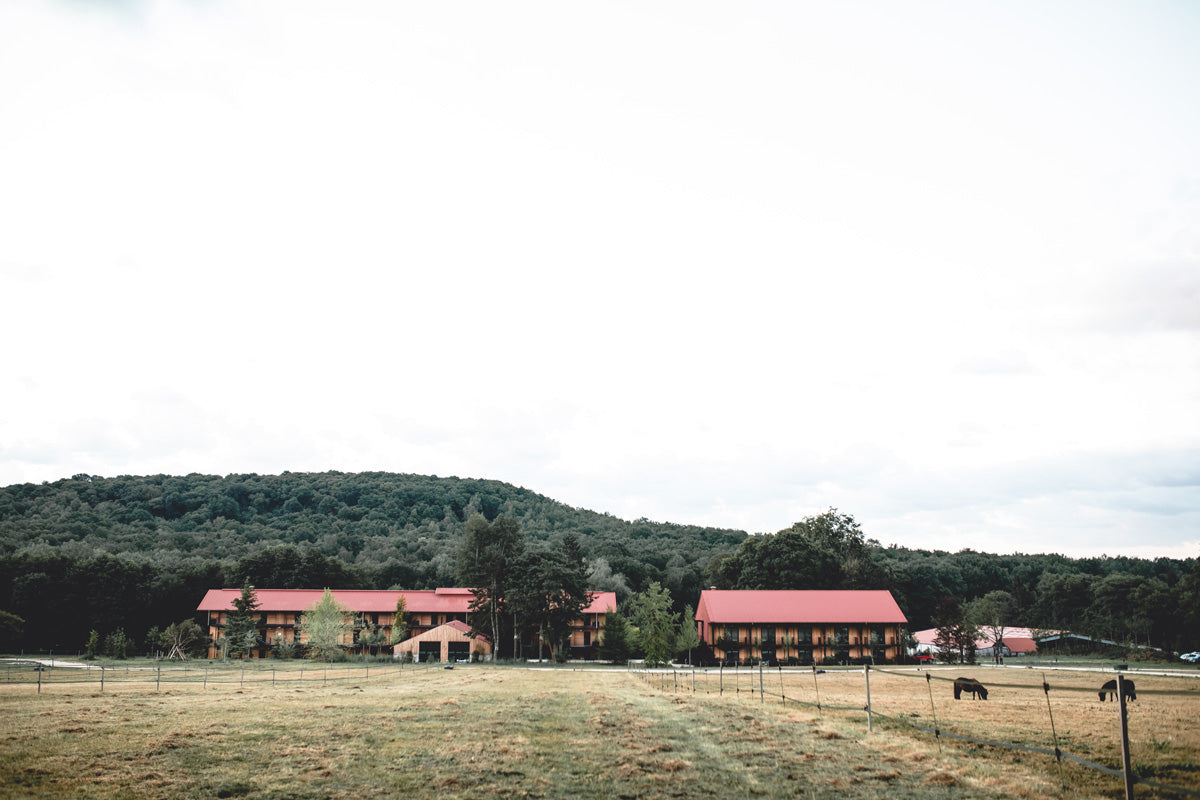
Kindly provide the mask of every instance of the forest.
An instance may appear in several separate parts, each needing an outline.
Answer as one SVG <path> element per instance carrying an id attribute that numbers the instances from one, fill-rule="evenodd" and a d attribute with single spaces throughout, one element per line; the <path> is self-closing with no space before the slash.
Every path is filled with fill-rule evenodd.
<path id="1" fill-rule="evenodd" d="M 148 632 L 190 618 L 207 588 L 251 585 L 267 588 L 431 588 L 456 585 L 456 561 L 468 518 L 515 520 L 527 541 L 555 548 L 572 535 L 586 558 L 591 589 L 615 591 L 622 603 L 656 583 L 668 591 L 677 611 L 696 603 L 702 588 L 888 588 L 894 593 L 913 630 L 931 627 L 940 603 L 949 596 L 967 607 L 989 594 L 1003 593 L 1011 625 L 1060 629 L 1173 651 L 1200 648 L 1200 559 L 1070 558 L 1059 555 L 990 554 L 965 550 L 954 553 L 879 546 L 851 515 L 832 509 L 769 535 L 640 519 L 633 521 L 570 506 L 501 481 L 387 473 L 284 473 L 280 475 L 89 476 L 0 488 L 0 651 L 79 652 L 93 629 L 105 635 L 118 630 L 135 643 Z"/>

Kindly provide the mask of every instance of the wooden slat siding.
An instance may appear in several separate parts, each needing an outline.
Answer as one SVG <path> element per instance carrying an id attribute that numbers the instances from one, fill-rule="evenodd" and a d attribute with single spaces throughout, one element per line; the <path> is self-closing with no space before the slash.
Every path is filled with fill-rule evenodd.
<path id="1" fill-rule="evenodd" d="M 471 639 L 468 634 L 448 624 L 445 624 L 410 638 L 394 647 L 394 654 L 420 654 L 420 642 L 431 642 L 435 641 L 441 643 L 441 661 L 446 662 L 449 658 L 449 650 L 448 643 L 453 642 L 466 642 L 470 644 L 470 652 L 485 655 L 490 655 L 492 651 L 489 643 L 481 639 Z"/>
<path id="2" fill-rule="evenodd" d="M 435 590 L 394 591 L 390 590 L 334 590 L 335 597 L 346 598 L 353 614 L 360 615 L 363 623 L 360 632 L 369 623 L 375 623 L 390 640 L 395 615 L 394 608 L 397 597 L 405 596 L 408 604 L 409 633 L 412 638 L 453 620 L 465 623 L 471 594 L 469 589 L 442 588 Z M 257 589 L 261 601 L 270 600 L 260 612 L 266 615 L 264 637 L 269 646 L 281 634 L 284 641 L 304 641 L 303 637 L 296 639 L 295 626 L 304 608 L 320 597 L 316 590 L 285 590 Z M 232 602 L 241 590 L 209 590 L 198 610 L 207 612 L 210 643 L 219 638 Z M 615 595 L 611 592 L 593 592 L 592 604 L 585 612 L 584 619 L 574 624 L 572 634 L 579 632 L 578 641 L 582 648 L 582 631 L 591 630 L 593 643 L 602 632 L 605 615 L 599 610 L 616 607 Z M 219 647 L 209 645 L 209 658 L 220 657 Z M 343 643 L 352 645 L 354 636 L 351 632 Z M 297 603 L 299 608 L 290 608 L 282 603 Z M 598 624 L 589 624 L 594 617 Z"/>
<path id="3" fill-rule="evenodd" d="M 839 648 L 836 642 L 837 628 L 849 627 L 849 658 L 867 658 L 871 656 L 870 631 L 872 624 L 863 624 L 856 626 L 846 626 L 815 624 L 788 625 L 784 626 L 774 625 L 776 637 L 776 658 L 794 656 L 798 647 L 811 647 L 815 664 L 828 657 L 835 657 Z M 717 645 L 728 629 L 732 632 L 736 631 L 740 643 L 750 642 L 750 647 L 745 650 L 749 658 L 762 658 L 762 625 L 750 623 L 709 625 L 707 643 L 722 660 L 735 651 L 726 652 Z M 883 624 L 884 642 L 885 658 L 895 661 L 900 657 L 900 625 Z M 799 638 L 799 632 L 807 628 L 812 629 L 809 644 L 782 644 L 783 637 Z M 744 650 L 738 649 L 738 658 Z"/>

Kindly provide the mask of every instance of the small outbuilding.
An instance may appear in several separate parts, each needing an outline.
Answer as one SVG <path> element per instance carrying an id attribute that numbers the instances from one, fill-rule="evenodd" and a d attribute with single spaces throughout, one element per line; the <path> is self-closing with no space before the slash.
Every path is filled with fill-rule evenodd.
<path id="1" fill-rule="evenodd" d="M 464 622 L 454 620 L 429 630 L 425 631 L 394 646 L 394 653 L 397 658 L 409 658 L 414 661 L 452 663 L 459 661 L 486 659 L 491 657 L 492 651 L 491 643 L 486 637 L 478 636 L 473 639 L 470 636 L 471 627 Z"/>
<path id="2" fill-rule="evenodd" d="M 1048 636 L 1060 634 L 1060 631 L 1039 630 L 1022 627 L 1008 626 L 989 626 L 980 629 L 975 642 L 977 658 L 998 658 L 1031 655 L 1036 654 L 1039 640 L 1043 640 Z M 914 632 L 913 636 L 916 641 L 915 654 L 937 654 L 936 638 L 938 629 L 932 628 Z"/>

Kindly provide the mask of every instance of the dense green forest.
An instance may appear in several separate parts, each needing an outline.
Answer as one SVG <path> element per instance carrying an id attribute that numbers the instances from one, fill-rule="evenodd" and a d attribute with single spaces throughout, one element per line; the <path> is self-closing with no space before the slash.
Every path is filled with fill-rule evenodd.
<path id="1" fill-rule="evenodd" d="M 277 588 L 430 588 L 455 584 L 456 559 L 466 520 L 474 513 L 517 520 L 527 541 L 553 544 L 574 533 L 588 559 L 592 588 L 614 590 L 622 601 L 656 581 L 668 590 L 678 609 L 695 603 L 701 588 L 892 588 L 913 629 L 928 627 L 940 600 L 948 595 L 965 603 L 997 590 L 1011 594 L 1012 624 L 1063 628 L 1178 650 L 1200 646 L 1200 560 L 1072 559 L 1055 555 L 1005 555 L 884 548 L 865 536 L 852 517 L 832 510 L 773 535 L 752 537 L 740 531 L 639 520 L 632 521 L 569 506 L 499 481 L 381 473 L 327 473 L 271 475 L 74 477 L 49 483 L 13 485 L 0 489 L 0 610 L 24 619 L 20 632 L 0 624 L 0 649 L 77 651 L 93 629 L 106 633 L 119 628 L 133 638 L 190 616 L 207 588 L 251 584 Z"/>

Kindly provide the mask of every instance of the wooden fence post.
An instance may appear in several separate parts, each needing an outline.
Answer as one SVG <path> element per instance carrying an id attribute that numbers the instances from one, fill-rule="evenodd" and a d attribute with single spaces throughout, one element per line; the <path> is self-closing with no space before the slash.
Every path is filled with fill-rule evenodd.
<path id="1" fill-rule="evenodd" d="M 869 733 L 873 732 L 873 728 L 871 702 L 869 674 L 870 665 L 864 663 L 864 673 L 866 685 L 866 699 L 867 703 L 866 708 L 867 713 L 868 729 Z"/>
<path id="2" fill-rule="evenodd" d="M 1122 757 L 1126 800 L 1133 800 L 1133 790 L 1134 778 L 1132 773 L 1128 733 L 1126 697 L 1124 687 L 1125 679 L 1118 675 L 1117 682 L 1117 692 L 1119 700 L 1120 714 Z"/>

